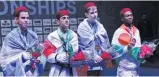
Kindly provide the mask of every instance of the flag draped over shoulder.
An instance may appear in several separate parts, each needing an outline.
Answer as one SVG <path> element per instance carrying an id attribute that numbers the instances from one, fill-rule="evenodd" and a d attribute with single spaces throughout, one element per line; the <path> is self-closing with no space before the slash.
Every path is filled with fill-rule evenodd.
<path id="1" fill-rule="evenodd" d="M 24 76 L 26 75 L 26 71 L 24 71 L 24 69 L 26 65 L 26 64 L 30 64 L 28 63 L 24 63 L 22 60 L 22 55 L 29 49 L 30 49 L 34 52 L 35 51 L 36 53 L 36 49 L 38 44 L 38 39 L 37 34 L 30 30 L 28 30 L 25 32 L 21 32 L 20 28 L 19 27 L 14 29 L 13 29 L 5 38 L 3 42 L 2 48 L 1 50 L 0 57 L 1 61 L 0 61 L 2 69 L 4 73 L 4 74 L 12 76 Z"/>

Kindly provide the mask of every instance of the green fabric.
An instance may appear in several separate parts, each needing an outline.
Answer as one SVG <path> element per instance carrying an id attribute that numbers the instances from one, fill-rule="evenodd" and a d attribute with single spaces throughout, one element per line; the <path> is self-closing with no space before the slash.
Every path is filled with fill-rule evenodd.
<path id="1" fill-rule="evenodd" d="M 138 53 L 140 52 L 140 48 L 138 47 L 134 47 L 136 48 L 133 48 L 129 50 L 129 54 L 136 60 L 138 60 Z"/>
<path id="2" fill-rule="evenodd" d="M 145 61 L 144 59 L 139 58 L 139 56 L 138 55 L 140 51 L 140 47 L 136 47 L 129 50 L 129 55 L 131 56 L 136 60 L 142 63 L 146 62 Z"/>
<path id="3" fill-rule="evenodd" d="M 115 53 L 119 53 L 121 56 L 123 53 L 123 47 L 118 45 L 113 45 L 113 51 L 115 51 Z M 118 58 L 114 58 L 117 65 L 119 63 L 120 59 L 120 57 L 116 57 Z"/>
<path id="4" fill-rule="evenodd" d="M 123 53 L 123 47 L 122 47 L 118 45 L 113 45 L 114 48 L 113 48 L 116 52 L 121 53 Z"/>
<path id="5" fill-rule="evenodd" d="M 67 51 L 70 56 L 73 56 L 73 48 L 71 44 L 69 43 L 71 40 L 72 39 L 71 35 L 72 35 L 70 30 L 68 29 L 66 32 L 66 39 L 64 39 L 64 33 L 62 32 L 60 28 L 59 27 L 57 31 L 60 38 L 63 42 L 63 48 L 66 53 Z"/>
<path id="6" fill-rule="evenodd" d="M 131 49 L 130 49 L 128 53 L 131 57 L 132 55 L 132 59 L 133 58 L 141 63 L 144 63 L 146 61 L 143 59 L 139 58 L 138 53 L 139 55 L 140 49 L 140 47 L 135 47 Z M 113 49 L 116 53 L 123 54 L 124 49 L 123 51 L 123 49 L 124 47 L 117 45 L 112 45 L 115 47 Z M 119 63 L 120 59 L 120 57 L 116 57 L 118 58 L 115 58 L 116 63 Z"/>

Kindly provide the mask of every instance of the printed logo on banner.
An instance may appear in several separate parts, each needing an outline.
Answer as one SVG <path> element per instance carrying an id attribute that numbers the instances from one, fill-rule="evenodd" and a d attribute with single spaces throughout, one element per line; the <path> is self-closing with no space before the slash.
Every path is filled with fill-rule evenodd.
<path id="1" fill-rule="evenodd" d="M 17 27 L 15 23 L 15 20 L 12 20 L 12 25 L 13 27 Z"/>
<path id="2" fill-rule="evenodd" d="M 13 27 L 12 30 L 16 28 L 18 27 Z"/>
<path id="3" fill-rule="evenodd" d="M 30 18 L 28 26 L 32 26 L 32 20 Z"/>
<path id="4" fill-rule="evenodd" d="M 53 31 L 57 30 L 58 27 L 57 26 L 53 26 Z"/>
<path id="5" fill-rule="evenodd" d="M 33 28 L 32 27 L 28 27 L 29 30 L 33 30 Z"/>
<path id="6" fill-rule="evenodd" d="M 38 35 L 38 38 L 40 43 L 43 42 L 43 35 Z"/>
<path id="7" fill-rule="evenodd" d="M 58 25 L 56 21 L 56 19 L 52 19 L 52 25 Z"/>
<path id="8" fill-rule="evenodd" d="M 45 41 L 48 35 L 44 35 L 44 39 Z"/>
<path id="9" fill-rule="evenodd" d="M 11 20 L 1 20 L 1 27 L 11 27 Z"/>
<path id="10" fill-rule="evenodd" d="M 15 20 L 12 20 L 12 25 L 13 27 L 17 27 L 15 23 Z M 32 20 L 30 18 L 28 26 L 32 26 Z"/>
<path id="11" fill-rule="evenodd" d="M 79 24 L 86 18 L 78 18 L 78 24 Z"/>
<path id="12" fill-rule="evenodd" d="M 51 25 L 51 19 L 43 19 L 43 25 L 47 25 L 45 26 L 50 25 Z"/>
<path id="13" fill-rule="evenodd" d="M 70 25 L 70 29 L 76 32 L 77 30 L 77 25 Z"/>
<path id="14" fill-rule="evenodd" d="M 45 33 L 51 33 L 52 31 L 51 27 L 43 27 L 44 34 Z"/>
<path id="15" fill-rule="evenodd" d="M 33 26 L 42 26 L 42 19 L 34 19 L 33 22 Z"/>
<path id="16" fill-rule="evenodd" d="M 70 22 L 69 20 L 70 24 L 77 24 L 77 19 L 75 18 L 70 18 Z"/>
<path id="17" fill-rule="evenodd" d="M 5 38 L 6 37 L 2 37 L 1 41 L 2 39 L 2 43 L 3 42 Z"/>
<path id="18" fill-rule="evenodd" d="M 42 34 L 42 27 L 34 27 L 34 32 L 36 32 L 38 34 Z"/>
<path id="19" fill-rule="evenodd" d="M 11 28 L 1 28 L 1 34 L 3 35 L 7 35 L 11 30 Z"/>

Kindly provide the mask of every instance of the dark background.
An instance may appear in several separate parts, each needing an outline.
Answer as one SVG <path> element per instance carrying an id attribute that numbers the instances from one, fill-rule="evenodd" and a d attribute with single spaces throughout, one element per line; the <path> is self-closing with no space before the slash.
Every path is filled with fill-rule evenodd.
<path id="1" fill-rule="evenodd" d="M 67 9 L 69 10 L 71 14 L 70 15 L 71 17 L 69 18 L 75 18 L 75 19 L 77 22 L 77 24 L 73 24 L 73 26 L 78 26 L 79 22 L 78 23 L 79 18 L 85 18 L 84 14 L 84 10 L 83 8 L 86 1 L 57 1 L 59 2 L 55 1 L 0 1 L 0 20 L 13 20 L 14 19 L 13 15 L 14 9 L 18 6 L 22 5 L 28 7 L 30 11 L 30 19 L 32 20 L 32 24 L 31 29 L 36 30 L 33 28 L 38 27 L 42 28 L 45 27 L 51 27 L 50 33 L 51 32 L 53 31 L 53 27 L 57 27 L 57 26 L 52 24 L 50 25 L 44 25 L 43 22 L 42 22 L 42 26 L 36 26 L 33 24 L 33 20 L 36 19 L 41 19 L 41 21 L 43 21 L 43 19 L 55 19 L 55 15 L 58 10 L 61 9 Z M 119 13 L 122 8 L 128 7 L 132 9 L 134 17 L 134 21 L 133 24 L 136 25 L 141 18 L 142 13 L 147 13 L 148 18 L 150 21 L 153 27 L 153 31 L 155 35 L 156 39 L 158 36 L 158 10 L 159 4 L 158 6 L 158 1 L 94 1 L 98 7 L 99 17 L 100 20 L 106 29 L 108 33 L 111 42 L 111 39 L 115 30 L 119 27 L 122 23 L 120 19 Z M 9 28 L 13 29 L 14 28 L 12 24 L 11 25 L 11 27 L 2 27 L 1 25 L 0 29 L 5 28 Z M 43 29 L 42 32 L 41 34 L 37 33 L 40 35 L 48 35 L 49 32 L 45 34 Z M 5 11 L 7 7 L 7 10 L 4 14 L 4 9 Z M 1 35 L 3 32 L 4 31 L 1 31 Z M 42 41 L 46 38 L 44 37 Z M 0 22 L 1 24 L 2 26 L 2 22 Z M 13 23 L 12 21 L 10 22 Z M 2 36 L 3 37 L 6 35 Z M 2 13 L 3 11 L 3 15 Z M 152 31 L 151 29 L 150 31 Z"/>
<path id="2" fill-rule="evenodd" d="M 75 32 L 77 28 L 79 23 L 85 18 L 84 13 L 84 8 L 83 10 L 84 4 L 87 2 L 83 1 L 57 1 L 59 2 L 55 1 L 0 1 L 0 38 L 0 45 L 2 45 L 3 40 L 7 33 L 9 33 L 12 29 L 16 27 L 15 25 L 14 27 L 12 20 L 14 20 L 13 13 L 15 8 L 18 6 L 22 5 L 28 7 L 30 12 L 30 18 L 32 22 L 30 25 L 32 26 L 28 27 L 37 33 L 39 37 L 41 42 L 43 42 L 48 34 L 55 30 L 58 27 L 52 23 L 52 18 L 53 19 L 55 19 L 55 15 L 58 10 L 63 9 L 68 9 L 70 13 L 70 18 L 73 18 L 72 24 L 70 24 L 71 30 L 72 28 Z M 122 8 L 128 7 L 132 9 L 134 17 L 134 21 L 133 24 L 136 25 L 141 18 L 142 13 L 147 13 L 148 17 L 148 19 L 151 22 L 153 30 L 150 29 L 149 31 L 153 31 L 154 36 L 153 39 L 158 39 L 158 21 L 159 14 L 158 16 L 159 2 L 157 1 L 95 1 L 96 4 L 98 8 L 99 18 L 100 21 L 104 26 L 107 31 L 110 41 L 111 42 L 112 37 L 115 30 L 122 24 L 119 13 Z M 47 22 L 51 22 L 49 25 L 44 25 L 43 19 L 44 20 L 46 19 L 51 20 Z M 34 24 L 39 24 L 40 21 L 40 25 L 36 25 Z M 37 27 L 39 29 L 36 31 Z M 2 29 L 8 29 L 6 30 L 2 31 L 4 30 Z M 154 61 L 157 61 L 158 57 L 157 59 L 155 58 L 156 60 Z M 153 66 L 155 65 L 151 65 L 149 66 Z M 1 34 L 6 33 L 3 35 Z M 5 26 L 8 25 L 10 26 Z"/>

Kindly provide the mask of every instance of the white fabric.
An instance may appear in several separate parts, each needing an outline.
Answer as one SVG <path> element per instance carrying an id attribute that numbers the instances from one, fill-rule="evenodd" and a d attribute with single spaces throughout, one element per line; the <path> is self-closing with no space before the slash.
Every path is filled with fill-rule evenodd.
<path id="1" fill-rule="evenodd" d="M 102 51 L 102 52 L 107 50 L 110 46 L 110 44 L 109 39 L 107 33 L 105 29 L 101 23 L 99 21 L 95 20 L 97 28 L 97 30 L 95 34 L 93 30 L 94 29 L 92 29 L 87 20 L 88 20 L 87 18 L 85 19 L 79 24 L 77 32 L 78 34 L 79 46 L 82 51 L 83 52 L 84 52 L 85 57 L 89 60 L 94 60 L 96 61 L 100 54 L 98 53 L 97 52 L 95 48 L 96 45 L 95 38 L 100 42 L 100 45 L 99 45 L 101 49 L 99 50 Z M 97 67 L 95 67 L 91 68 L 90 66 L 91 69 L 89 70 L 101 70 L 103 69 L 99 66 Z"/>
<path id="2" fill-rule="evenodd" d="M 126 45 L 124 48 L 125 55 L 124 53 L 120 58 L 120 59 L 117 72 L 119 76 L 119 73 L 121 73 L 120 71 L 122 70 L 122 72 L 123 74 L 123 75 L 128 74 L 128 71 L 135 71 L 133 70 L 138 71 L 135 69 L 138 69 L 140 64 L 127 53 L 129 52 Z M 114 34 L 112 39 L 112 43 L 110 44 L 115 45 L 124 46 L 120 44 L 118 40 L 119 35 L 123 33 L 126 33 L 130 35 L 127 31 L 120 27 L 120 28 L 117 29 Z M 141 42 L 139 32 L 137 28 L 135 34 L 135 36 L 133 33 L 132 38 L 135 38 L 136 40 L 135 46 L 133 47 L 141 47 Z M 125 73 L 124 74 L 123 72 L 127 72 Z M 122 67 L 124 68 L 119 68 Z M 127 69 L 129 70 L 124 70 Z"/>
<path id="3" fill-rule="evenodd" d="M 96 20 L 97 26 L 98 24 L 97 31 L 94 35 L 94 33 L 87 21 L 87 18 L 85 19 L 79 24 L 77 32 L 79 37 L 78 40 L 79 38 L 79 45 L 82 50 L 84 53 L 87 59 L 94 59 L 94 58 L 97 54 L 96 50 L 95 49 L 95 43 L 94 39 L 97 38 L 101 41 L 101 42 L 100 46 L 102 51 L 106 51 L 110 46 L 109 39 L 106 31 L 102 24 Z"/>
<path id="4" fill-rule="evenodd" d="M 28 59 L 27 60 L 31 59 L 32 55 L 28 52 L 25 52 L 23 55 L 24 59 Z"/>
<path id="5" fill-rule="evenodd" d="M 47 61 L 51 63 L 56 63 L 55 57 L 58 53 L 58 55 L 64 52 L 63 49 L 62 45 L 63 43 L 60 38 L 56 29 L 55 31 L 49 34 L 47 38 L 47 40 L 51 42 L 51 44 L 55 46 L 57 48 L 55 52 L 56 53 L 51 53 L 48 57 Z M 64 76 L 69 76 L 69 72 L 68 69 L 64 68 L 61 73 L 60 71 L 59 73 L 61 67 L 58 66 L 54 64 L 52 64 L 51 69 L 49 75 L 50 76 L 59 76 L 57 75 L 61 76 L 61 75 Z M 72 36 L 73 37 L 71 41 L 70 40 L 70 44 L 71 44 L 73 49 L 73 53 L 76 53 L 78 50 L 78 39 L 76 38 L 78 38 L 76 34 L 76 33 L 71 30 Z M 73 73 L 74 76 L 77 75 L 76 70 L 74 70 L 76 68 L 73 68 Z M 61 60 L 65 57 L 61 55 L 60 57 L 62 57 L 57 59 L 61 61 L 63 61 Z M 60 73 L 60 75 L 58 74 Z"/>
<path id="6" fill-rule="evenodd" d="M 130 35 L 128 32 L 120 28 L 118 28 L 115 32 L 112 39 L 112 43 L 110 44 L 114 45 L 113 44 L 118 45 L 122 46 L 121 45 L 117 39 L 118 39 L 119 35 L 123 33 L 128 33 L 126 34 Z M 141 41 L 138 29 L 137 29 L 135 33 L 135 35 L 132 35 L 134 36 L 132 37 L 136 39 L 136 43 L 134 47 L 141 47 Z"/>
<path id="7" fill-rule="evenodd" d="M 22 55 L 25 54 L 26 54 L 27 49 L 30 49 L 35 50 L 35 48 L 38 44 L 38 38 L 36 33 L 30 30 L 25 31 L 27 32 L 22 32 L 19 27 L 14 29 L 5 37 L 5 38 L 3 42 L 2 48 L 0 54 L 0 62 L 3 72 L 5 72 L 6 75 L 19 76 L 26 76 L 26 74 L 24 73 L 24 69 L 25 65 L 24 67 L 22 60 Z M 27 58 L 27 57 L 29 58 L 28 56 L 24 56 Z M 15 65 L 10 65 L 13 63 Z"/>
<path id="8" fill-rule="evenodd" d="M 69 55 L 65 52 L 61 52 L 63 53 L 58 54 L 56 58 L 58 62 L 63 63 L 67 63 L 68 64 Z"/>

